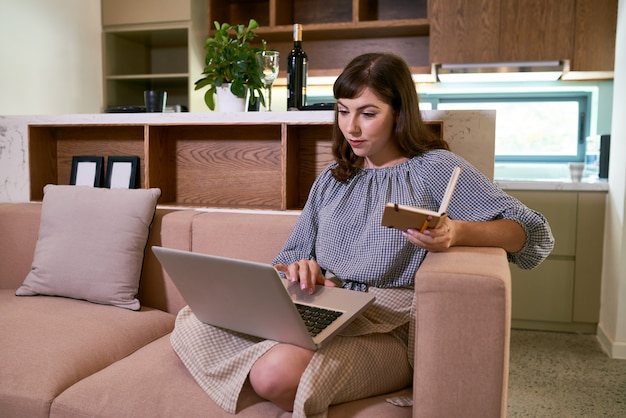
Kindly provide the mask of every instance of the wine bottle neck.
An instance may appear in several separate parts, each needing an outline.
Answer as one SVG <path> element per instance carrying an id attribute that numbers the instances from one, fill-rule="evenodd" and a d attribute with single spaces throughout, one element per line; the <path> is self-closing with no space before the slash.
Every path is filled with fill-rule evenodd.
<path id="1" fill-rule="evenodd" d="M 294 28 L 293 35 L 294 45 L 296 42 L 300 42 L 301 44 L 302 38 L 302 25 L 300 24 L 294 24 Z"/>

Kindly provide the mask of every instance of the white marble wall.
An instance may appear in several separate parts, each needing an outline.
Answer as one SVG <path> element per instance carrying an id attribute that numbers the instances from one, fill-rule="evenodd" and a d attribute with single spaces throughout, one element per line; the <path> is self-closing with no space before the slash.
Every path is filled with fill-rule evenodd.
<path id="1" fill-rule="evenodd" d="M 17 117 L 6 117 L 0 116 L 0 202 L 23 201 L 28 201 L 29 197 L 28 158 L 27 122 L 25 118 Z"/>

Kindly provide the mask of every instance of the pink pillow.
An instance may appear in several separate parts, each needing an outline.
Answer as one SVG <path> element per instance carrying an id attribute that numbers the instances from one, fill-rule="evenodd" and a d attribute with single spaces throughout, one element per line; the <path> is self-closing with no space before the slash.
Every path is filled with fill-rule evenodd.
<path id="1" fill-rule="evenodd" d="M 19 296 L 48 295 L 81 299 L 101 304 L 107 304 L 134 310 L 140 310 L 140 302 L 136 297 L 138 289 L 145 249 L 158 198 L 161 193 L 160 189 L 108 189 L 83 186 L 65 186 L 45 185 L 39 234 L 31 270 L 23 284 L 15 293 Z"/>

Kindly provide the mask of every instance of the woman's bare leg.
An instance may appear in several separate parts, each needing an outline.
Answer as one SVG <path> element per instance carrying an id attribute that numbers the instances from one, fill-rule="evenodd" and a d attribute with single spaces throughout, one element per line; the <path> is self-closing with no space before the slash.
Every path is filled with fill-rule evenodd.
<path id="1" fill-rule="evenodd" d="M 312 358 L 314 353 L 313 351 L 297 346 L 286 344 L 278 344 L 272 348 L 257 360 L 253 366 L 249 375 L 251 384 L 256 393 L 263 398 L 268 400 L 287 411 L 293 410 L 294 401 L 301 376 Z"/>

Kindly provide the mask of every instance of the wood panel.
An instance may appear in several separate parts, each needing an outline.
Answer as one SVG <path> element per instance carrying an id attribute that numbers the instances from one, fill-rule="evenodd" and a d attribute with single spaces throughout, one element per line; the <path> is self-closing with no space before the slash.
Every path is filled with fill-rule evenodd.
<path id="1" fill-rule="evenodd" d="M 501 0 L 501 36 L 499 50 L 499 58 L 503 61 L 522 61 L 555 60 L 567 59 L 573 56 L 574 34 L 575 0 Z"/>
<path id="2" fill-rule="evenodd" d="M 282 145 L 280 124 L 241 124 L 234 130 L 232 126 L 222 125 L 183 125 L 151 126 L 149 130 L 150 156 L 149 168 L 152 187 L 160 187 L 164 190 L 162 203 L 192 206 L 210 206 L 223 207 L 281 209 L 283 205 L 282 192 Z"/>
<path id="3" fill-rule="evenodd" d="M 146 126 L 146 133 L 145 152 L 146 158 L 145 165 L 146 187 L 157 187 L 161 189 L 161 195 L 159 199 L 159 204 L 176 202 L 176 154 L 175 141 L 168 139 L 167 131 L 160 127 Z"/>
<path id="4" fill-rule="evenodd" d="M 571 64 L 572 71 L 613 71 L 614 65 L 616 33 L 618 0 L 577 0 L 576 5 L 574 53 Z"/>
<path id="5" fill-rule="evenodd" d="M 302 24 L 319 23 L 349 22 L 353 22 L 353 13 L 352 0 L 318 0 L 314 1 L 306 0 L 293 0 L 293 22 Z"/>
<path id="6" fill-rule="evenodd" d="M 306 34 L 303 43 L 303 48 L 307 53 L 310 65 L 309 70 L 309 77 L 314 76 L 338 75 L 353 58 L 365 52 L 378 51 L 383 51 L 395 53 L 403 57 L 414 70 L 419 73 L 430 72 L 428 57 L 428 38 L 419 36 L 409 36 L 393 38 L 375 38 L 331 40 L 306 40 Z M 271 48 L 279 51 L 281 55 L 280 77 L 286 77 L 286 59 L 292 47 L 292 42 L 271 42 Z"/>
<path id="7" fill-rule="evenodd" d="M 43 189 L 46 184 L 56 184 L 58 179 L 57 160 L 57 151 L 56 142 L 51 137 L 51 129 L 29 126 L 29 164 L 30 186 L 30 196 L 31 200 L 43 200 Z"/>
<path id="8" fill-rule="evenodd" d="M 176 202 L 180 204 L 207 205 L 222 207 L 247 207 L 277 209 L 281 209 L 281 141 L 261 140 L 241 140 L 236 142 L 221 140 L 177 140 L 176 145 Z"/>
<path id="9" fill-rule="evenodd" d="M 389 5 L 389 0 L 361 0 L 361 6 L 359 6 L 360 17 L 359 21 L 367 21 L 374 20 L 389 21 L 407 19 L 423 19 L 427 18 L 427 1 L 403 0 L 393 0 L 393 4 Z M 366 2 L 364 5 L 362 1 Z"/>
<path id="10" fill-rule="evenodd" d="M 475 0 L 471 1 L 463 0 L 428 0 L 428 16 L 430 23 L 430 63 L 469 63 L 492 62 L 499 60 L 500 36 L 500 2 L 489 0 Z"/>
<path id="11" fill-rule="evenodd" d="M 270 25 L 274 27 L 278 26 L 285 25 L 293 26 L 294 23 L 297 23 L 293 21 L 294 7 L 294 2 L 291 0 L 270 0 Z M 286 39 L 292 39 L 291 37 Z"/>
<path id="12" fill-rule="evenodd" d="M 323 169 L 334 162 L 331 149 L 332 124 L 328 123 L 314 126 L 308 125 L 293 125 L 286 128 L 288 150 L 286 163 L 288 168 L 287 172 L 288 180 L 287 195 L 288 208 L 302 208 L 307 199 L 312 184 Z"/>

